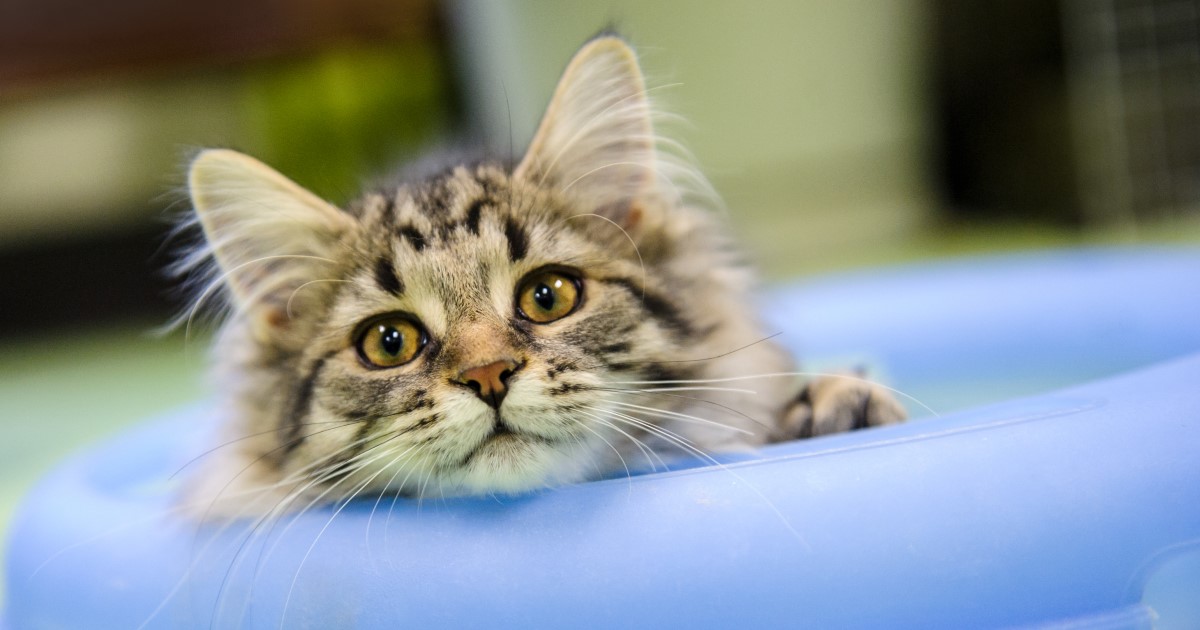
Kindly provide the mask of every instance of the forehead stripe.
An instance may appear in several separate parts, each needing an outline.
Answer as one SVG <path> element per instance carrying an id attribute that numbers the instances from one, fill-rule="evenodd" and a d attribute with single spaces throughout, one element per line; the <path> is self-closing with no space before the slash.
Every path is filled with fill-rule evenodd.
<path id="1" fill-rule="evenodd" d="M 381 289 L 393 295 L 400 296 L 404 291 L 404 285 L 396 273 L 391 258 L 387 256 L 383 256 L 377 259 L 374 270 L 374 277 L 376 282 Z"/>
<path id="2" fill-rule="evenodd" d="M 411 225 L 406 225 L 399 228 L 399 234 L 417 251 L 422 251 L 426 245 L 426 240 L 420 231 Z"/>
<path id="3" fill-rule="evenodd" d="M 505 234 L 508 241 L 508 246 L 510 261 L 515 262 L 524 258 L 527 252 L 528 246 L 528 238 L 524 230 L 510 217 L 505 221 Z"/>
<path id="4" fill-rule="evenodd" d="M 481 198 L 474 201 L 470 206 L 467 212 L 465 221 L 467 229 L 474 235 L 479 235 L 479 224 L 483 205 L 489 201 L 485 198 Z"/>
<path id="5" fill-rule="evenodd" d="M 691 323 L 684 317 L 679 308 L 665 297 L 650 289 L 644 289 L 636 280 L 620 277 L 599 278 L 599 280 L 623 288 L 638 301 L 642 309 L 646 311 L 649 315 L 665 327 L 676 332 L 685 337 L 693 335 L 695 331 Z"/>

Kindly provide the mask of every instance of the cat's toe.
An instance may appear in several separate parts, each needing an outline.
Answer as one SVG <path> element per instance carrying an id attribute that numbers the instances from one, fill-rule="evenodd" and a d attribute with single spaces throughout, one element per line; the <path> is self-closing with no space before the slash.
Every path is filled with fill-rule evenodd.
<path id="1" fill-rule="evenodd" d="M 863 424 L 853 428 L 860 428 L 878 426 L 903 422 L 907 417 L 907 412 L 891 392 L 877 385 L 871 384 L 866 394 L 861 417 Z"/>
<path id="2" fill-rule="evenodd" d="M 901 422 L 906 418 L 905 410 L 888 390 L 875 384 L 852 377 L 824 377 L 808 384 L 784 416 L 784 425 L 793 436 L 803 438 Z"/>

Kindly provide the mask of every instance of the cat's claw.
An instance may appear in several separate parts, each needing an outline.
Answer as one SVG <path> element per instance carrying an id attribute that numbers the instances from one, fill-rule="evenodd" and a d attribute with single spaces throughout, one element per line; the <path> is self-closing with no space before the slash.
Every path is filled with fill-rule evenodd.
<path id="1" fill-rule="evenodd" d="M 906 418 L 906 412 L 889 390 L 878 385 L 854 376 L 827 376 L 809 382 L 785 412 L 783 426 L 792 438 L 805 438 L 901 422 Z"/>

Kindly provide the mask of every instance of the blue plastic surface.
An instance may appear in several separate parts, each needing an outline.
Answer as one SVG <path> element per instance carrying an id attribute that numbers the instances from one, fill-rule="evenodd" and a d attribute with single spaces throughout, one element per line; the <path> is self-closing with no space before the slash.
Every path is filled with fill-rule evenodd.
<path id="1" fill-rule="evenodd" d="M 583 484 L 519 498 L 375 502 L 314 510 L 248 539 L 244 527 L 200 532 L 167 516 L 169 475 L 198 451 L 195 437 L 206 425 L 204 408 L 190 409 L 144 427 L 68 461 L 30 494 L 14 526 L 9 553 L 6 627 L 260 627 L 623 626 L 985 627 L 1040 626 L 1081 628 L 1200 627 L 1200 268 L 1200 250 L 1111 250 L 961 261 L 834 278 L 779 290 L 767 300 L 767 311 L 790 345 L 806 356 L 879 365 L 891 383 L 938 410 L 969 408 L 896 426 L 773 446 L 751 460 Z"/>

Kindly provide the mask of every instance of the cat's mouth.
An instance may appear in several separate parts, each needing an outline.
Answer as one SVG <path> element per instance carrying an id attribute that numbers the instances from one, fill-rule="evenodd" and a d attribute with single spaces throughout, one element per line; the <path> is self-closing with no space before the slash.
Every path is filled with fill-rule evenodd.
<path id="1" fill-rule="evenodd" d="M 537 446 L 551 446 L 557 441 L 540 435 L 514 429 L 507 424 L 498 415 L 491 431 L 485 438 L 462 459 L 460 466 L 467 466 L 482 456 L 516 456 L 521 450 L 533 448 Z"/>

